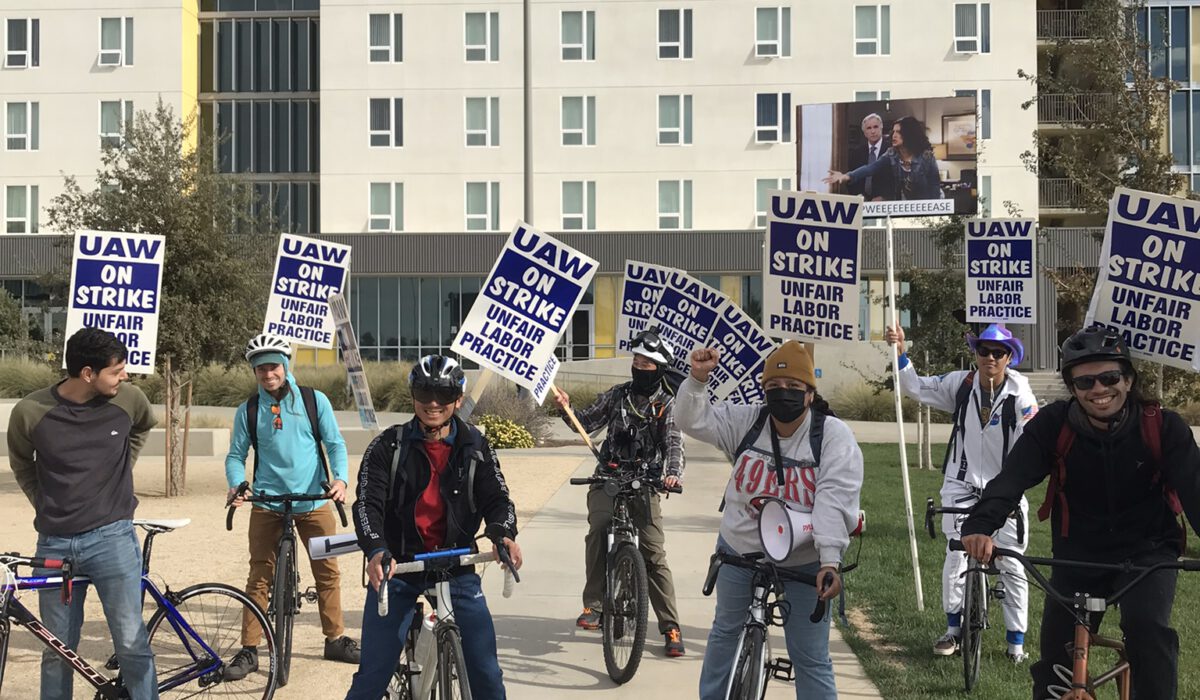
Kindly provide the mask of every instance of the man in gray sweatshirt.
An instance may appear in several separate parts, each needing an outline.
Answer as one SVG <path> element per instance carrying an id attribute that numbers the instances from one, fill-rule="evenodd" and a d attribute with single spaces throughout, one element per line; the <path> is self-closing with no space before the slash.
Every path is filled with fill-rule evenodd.
<path id="1" fill-rule="evenodd" d="M 88 576 L 102 601 L 124 684 L 134 700 L 155 700 L 158 696 L 154 659 L 142 615 L 141 553 L 131 520 L 138 503 L 133 491 L 132 467 L 155 421 L 147 397 L 135 386 L 125 385 L 127 348 L 112 333 L 87 327 L 73 334 L 65 346 L 68 378 L 18 401 L 11 414 L 7 435 L 10 464 L 17 481 L 35 510 L 34 526 L 39 535 L 36 557 L 71 558 L 75 574 Z M 39 593 L 39 612 L 46 628 L 75 651 L 79 646 L 86 587 L 77 588 L 70 606 L 64 606 L 56 589 Z M 74 673 L 54 652 L 43 651 L 41 678 L 41 700 L 71 700 Z M 40 569 L 39 576 L 55 573 Z"/>

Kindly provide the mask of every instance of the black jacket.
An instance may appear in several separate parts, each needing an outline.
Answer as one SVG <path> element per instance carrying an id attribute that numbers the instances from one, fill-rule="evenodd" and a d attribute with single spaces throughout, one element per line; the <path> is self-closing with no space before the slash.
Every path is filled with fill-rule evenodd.
<path id="1" fill-rule="evenodd" d="M 355 529 L 360 547 L 368 555 L 385 548 L 399 561 L 411 560 L 413 555 L 427 551 L 416 528 L 414 513 L 415 502 L 429 484 L 430 464 L 424 445 L 424 436 L 419 422 L 414 419 L 408 423 L 390 427 L 374 439 L 365 451 L 360 468 L 353 511 Z M 454 416 L 456 434 L 446 471 L 440 483 L 440 490 L 447 507 L 445 548 L 472 547 L 482 521 L 502 525 L 511 539 L 516 537 L 516 513 L 495 452 L 475 427 Z M 388 487 L 393 456 L 398 446 L 404 450 L 389 493 Z M 474 466 L 474 482 L 466 483 Z M 468 567 L 455 570 L 455 574 L 470 571 Z"/>
<path id="2" fill-rule="evenodd" d="M 1182 553 L 1182 532 L 1161 488 L 1154 480 L 1156 473 L 1176 490 L 1193 530 L 1200 521 L 1200 454 L 1190 428 L 1176 412 L 1164 411 L 1161 437 L 1162 463 L 1155 469 L 1149 448 L 1143 444 L 1139 411 L 1131 414 L 1110 433 L 1090 429 L 1078 420 L 1072 422 L 1077 435 L 1065 459 L 1067 474 L 1064 487 L 1069 514 L 1069 536 L 1061 537 L 1061 506 L 1055 502 L 1051 515 L 1053 553 L 1056 558 L 1117 563 L 1157 549 L 1178 555 Z M 1055 447 L 1062 427 L 1072 410 L 1073 402 L 1061 401 L 1046 406 L 1031 420 L 1005 460 L 1002 472 L 987 485 L 973 513 L 962 526 L 962 535 L 991 534 L 1000 527 L 1025 491 L 1043 482 L 1056 467 Z M 1031 494 L 1031 501 L 1040 504 L 1045 493 L 1040 489 Z"/>

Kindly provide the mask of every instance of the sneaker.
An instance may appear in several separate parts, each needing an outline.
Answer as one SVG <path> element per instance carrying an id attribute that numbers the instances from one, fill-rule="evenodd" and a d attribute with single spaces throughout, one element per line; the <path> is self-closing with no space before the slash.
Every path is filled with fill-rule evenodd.
<path id="1" fill-rule="evenodd" d="M 243 679 L 249 674 L 258 670 L 258 656 L 256 648 L 243 647 L 225 667 L 223 675 L 223 681 L 235 681 Z"/>
<path id="2" fill-rule="evenodd" d="M 576 625 L 581 628 L 587 630 L 596 630 L 600 628 L 601 624 L 601 612 L 589 607 L 584 607 L 582 614 L 576 619 Z"/>
<path id="3" fill-rule="evenodd" d="M 1006 657 L 1013 665 L 1021 665 L 1028 659 L 1028 655 L 1023 652 L 1011 653 L 1013 652 L 1005 652 Z"/>
<path id="4" fill-rule="evenodd" d="M 665 652 L 667 657 L 682 657 L 685 653 L 685 649 L 682 641 L 680 629 L 677 627 L 671 627 L 664 633 L 665 641 Z"/>
<path id="5" fill-rule="evenodd" d="M 360 651 L 358 643 L 354 640 L 346 636 L 342 636 L 334 640 L 326 640 L 324 647 L 324 659 L 328 660 L 354 664 L 358 664 L 360 660 Z"/>
<path id="6" fill-rule="evenodd" d="M 951 656 L 959 652 L 960 637 L 947 633 L 938 639 L 933 646 L 933 654 L 940 656 Z"/>

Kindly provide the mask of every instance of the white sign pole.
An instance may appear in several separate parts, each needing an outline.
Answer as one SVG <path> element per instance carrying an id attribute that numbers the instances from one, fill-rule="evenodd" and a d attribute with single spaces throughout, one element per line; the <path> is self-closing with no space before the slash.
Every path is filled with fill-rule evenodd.
<path id="1" fill-rule="evenodd" d="M 891 356 L 896 414 L 900 456 L 900 464 L 904 496 L 905 509 L 918 612 L 923 612 L 924 608 L 922 585 L 919 567 L 917 546 L 908 469 L 908 464 L 899 377 L 898 348 L 897 344 L 891 344 Z M 886 219 L 887 288 L 891 325 L 895 328 L 899 328 L 899 317 L 895 297 L 894 247 L 892 217 L 888 215 Z"/>

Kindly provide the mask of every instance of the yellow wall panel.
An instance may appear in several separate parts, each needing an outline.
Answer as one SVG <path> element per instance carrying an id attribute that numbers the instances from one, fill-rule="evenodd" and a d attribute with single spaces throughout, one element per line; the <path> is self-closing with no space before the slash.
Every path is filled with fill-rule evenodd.
<path id="1" fill-rule="evenodd" d="M 614 276 L 596 276 L 593 281 L 594 289 L 594 358 L 611 358 L 616 356 L 614 351 L 619 299 L 622 278 Z"/>
<path id="2" fill-rule="evenodd" d="M 199 39 L 198 0 L 182 0 L 180 49 L 181 53 L 181 105 L 179 117 L 185 124 L 192 120 L 193 127 L 188 133 L 186 146 L 190 149 L 195 149 L 198 141 L 199 119 L 198 93 L 200 80 L 199 71 Z"/>
<path id="3" fill-rule="evenodd" d="M 740 306 L 741 302 L 742 283 L 743 277 L 740 275 L 722 275 L 720 279 L 720 291 L 734 302 Z"/>

